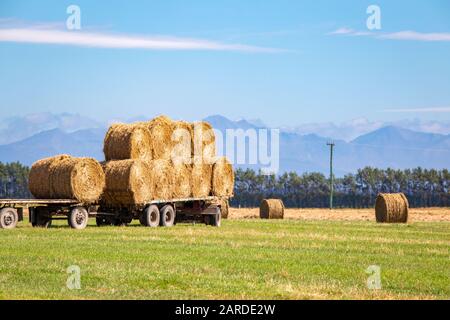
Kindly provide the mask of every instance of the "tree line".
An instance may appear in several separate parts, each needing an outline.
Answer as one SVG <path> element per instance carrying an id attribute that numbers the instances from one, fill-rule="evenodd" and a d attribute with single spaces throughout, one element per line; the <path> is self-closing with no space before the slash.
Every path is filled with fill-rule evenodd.
<path id="1" fill-rule="evenodd" d="M 343 177 L 334 179 L 334 207 L 359 208 L 373 207 L 377 196 L 379 192 L 388 193 L 401 192 L 405 193 L 412 207 L 450 207 L 450 174 L 447 169 L 439 170 L 418 168 L 405 170 L 381 169 L 367 167 L 359 170 L 354 174 L 348 174 Z M 235 174 L 235 195 L 231 202 L 231 206 L 252 207 L 258 207 L 263 198 L 282 198 L 286 207 L 313 208 L 325 208 L 329 206 L 330 183 L 327 177 L 320 173 L 305 173 L 300 175 L 294 172 L 290 172 L 277 176 L 264 174 L 251 170 L 236 169 Z M 28 187 L 29 168 L 17 162 L 6 164 L 0 163 L 0 198 L 27 198 L 31 197 Z"/>
<path id="2" fill-rule="evenodd" d="M 445 207 L 450 206 L 450 175 L 447 169 L 439 170 L 418 168 L 405 170 L 381 169 L 367 167 L 359 170 L 354 174 L 348 174 L 343 177 L 334 179 L 334 206 L 338 208 L 365 208 L 374 206 L 376 198 L 379 193 L 392 193 L 403 192 L 407 197 L 411 207 Z M 329 208 L 330 181 L 326 176 L 320 173 L 305 173 L 301 175 L 294 172 L 285 173 L 279 176 L 271 175 L 263 175 L 260 171 L 236 169 L 235 196 L 231 202 L 231 206 L 252 207 L 258 207 L 263 198 L 281 198 L 286 207 L 313 208 Z"/>

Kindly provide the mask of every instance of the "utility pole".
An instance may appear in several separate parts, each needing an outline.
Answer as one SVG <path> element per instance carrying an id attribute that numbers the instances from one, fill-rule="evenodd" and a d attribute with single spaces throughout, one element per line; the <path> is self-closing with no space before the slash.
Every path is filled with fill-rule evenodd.
<path id="1" fill-rule="evenodd" d="M 334 209 L 333 208 L 333 201 L 334 185 L 333 166 L 333 152 L 335 145 L 336 144 L 332 141 L 331 141 L 327 143 L 327 146 L 330 146 L 330 210 Z"/>

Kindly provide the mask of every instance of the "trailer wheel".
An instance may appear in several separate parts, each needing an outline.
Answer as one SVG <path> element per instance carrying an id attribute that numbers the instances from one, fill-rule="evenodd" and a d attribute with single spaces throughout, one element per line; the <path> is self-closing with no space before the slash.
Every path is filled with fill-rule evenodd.
<path id="1" fill-rule="evenodd" d="M 159 211 L 161 212 L 160 217 L 160 226 L 168 227 L 172 227 L 174 225 L 175 219 L 175 212 L 174 208 L 170 205 L 166 205 Z"/>
<path id="2" fill-rule="evenodd" d="M 70 227 L 74 229 L 82 229 L 86 228 L 88 221 L 89 217 L 88 213 L 86 209 L 82 207 L 74 207 L 70 212 L 68 218 L 68 222 Z"/>
<path id="3" fill-rule="evenodd" d="M 161 216 L 158 207 L 155 205 L 149 205 L 144 211 L 141 217 L 144 223 L 143 225 L 150 227 L 156 227 L 160 225 Z"/>
<path id="4" fill-rule="evenodd" d="M 48 209 L 44 207 L 37 207 L 35 208 L 30 209 L 30 219 L 33 227 L 49 228 L 51 225 L 52 221 Z"/>
<path id="5" fill-rule="evenodd" d="M 16 227 L 18 220 L 18 214 L 16 209 L 12 208 L 4 208 L 0 210 L 0 229 L 12 229 Z"/>
<path id="6" fill-rule="evenodd" d="M 205 223 L 206 225 L 210 225 L 214 227 L 220 227 L 221 225 L 221 221 L 222 217 L 220 212 L 216 214 L 210 214 L 206 216 L 205 217 Z"/>

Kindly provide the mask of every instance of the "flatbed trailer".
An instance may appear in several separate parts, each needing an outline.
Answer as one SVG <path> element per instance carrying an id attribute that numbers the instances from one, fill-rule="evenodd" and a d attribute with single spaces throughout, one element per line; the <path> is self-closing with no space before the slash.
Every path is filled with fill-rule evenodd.
<path id="1" fill-rule="evenodd" d="M 33 227 L 41 227 L 46 228 L 51 225 L 52 220 L 67 220 L 70 227 L 77 229 L 85 229 L 90 217 L 95 217 L 98 226 L 111 225 L 127 225 L 134 219 L 138 219 L 142 225 L 149 227 L 155 227 L 159 226 L 168 227 L 172 226 L 178 222 L 199 222 L 218 227 L 221 223 L 221 209 L 223 201 L 228 201 L 228 198 L 207 197 L 160 200 L 154 200 L 142 205 L 114 206 L 104 203 L 81 203 L 75 200 L 65 199 L 0 199 L 0 229 L 14 229 L 18 222 L 23 220 L 24 209 L 28 209 L 30 222 Z"/>

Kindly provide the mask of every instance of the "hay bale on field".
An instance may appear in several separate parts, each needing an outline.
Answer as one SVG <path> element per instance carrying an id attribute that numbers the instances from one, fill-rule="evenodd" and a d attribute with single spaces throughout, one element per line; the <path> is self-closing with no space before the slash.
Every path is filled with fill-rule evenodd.
<path id="1" fill-rule="evenodd" d="M 147 127 L 141 124 L 112 124 L 110 127 L 105 137 L 103 150 L 104 152 L 106 161 L 132 159 L 141 159 L 149 162 L 152 158 L 152 140 L 150 136 L 150 132 Z"/>
<path id="2" fill-rule="evenodd" d="M 105 176 L 101 166 L 95 159 L 89 158 L 76 158 L 65 155 L 44 159 L 35 163 L 32 167 L 30 174 L 29 184 L 30 190 L 36 198 L 44 198 L 75 199 L 81 202 L 91 203 L 96 202 L 100 198 L 105 186 Z"/>
<path id="3" fill-rule="evenodd" d="M 216 160 L 213 166 L 212 175 L 212 195 L 220 197 L 229 197 L 233 195 L 234 187 L 234 173 L 233 168 L 231 164 L 226 157 L 221 157 Z"/>
<path id="4" fill-rule="evenodd" d="M 52 199 L 53 197 L 51 186 L 51 180 L 50 169 L 52 165 L 62 159 L 71 157 L 68 155 L 59 155 L 57 156 L 51 157 L 39 160 L 33 164 L 30 170 L 29 176 L 28 187 L 33 196 L 38 199 Z"/>
<path id="5" fill-rule="evenodd" d="M 173 140 L 172 156 L 171 158 L 173 163 L 191 164 L 194 150 L 193 141 L 193 131 L 192 126 L 190 123 L 183 121 L 176 121 L 173 123 L 172 142 Z"/>
<path id="6" fill-rule="evenodd" d="M 196 122 L 192 124 L 193 136 L 193 150 L 194 156 L 193 158 L 195 163 L 202 163 L 213 164 L 216 159 L 216 140 L 214 131 L 211 125 L 206 122 L 202 121 L 200 122 Z"/>
<path id="7" fill-rule="evenodd" d="M 191 172 L 192 170 L 190 165 L 181 163 L 173 163 L 173 175 L 174 179 L 173 188 L 173 198 L 177 198 L 179 199 L 184 198 L 188 198 L 192 195 L 191 178 Z"/>
<path id="8" fill-rule="evenodd" d="M 197 198 L 202 197 L 206 197 L 211 194 L 212 172 L 212 165 L 208 164 L 200 163 L 194 163 L 192 166 L 191 176 L 191 180 L 192 196 Z"/>
<path id="9" fill-rule="evenodd" d="M 380 223 L 407 223 L 408 219 L 409 205 L 408 201 L 406 197 L 403 193 L 397 193 L 395 194 L 379 194 L 376 200 L 375 211 L 376 217 L 376 221 Z"/>
<path id="10" fill-rule="evenodd" d="M 158 160 L 154 160 L 149 163 L 150 170 L 151 172 L 148 178 L 152 183 L 153 195 L 152 199 L 158 199 L 165 200 L 173 198 L 174 184 L 175 184 L 173 168 L 172 164 L 169 160 L 159 159 Z"/>
<path id="11" fill-rule="evenodd" d="M 229 201 L 225 199 L 221 199 L 223 200 L 220 200 L 221 212 L 221 216 L 223 219 L 227 219 L 229 214 Z"/>
<path id="12" fill-rule="evenodd" d="M 152 154 L 154 159 L 161 159 L 170 160 L 173 146 L 172 136 L 173 128 L 173 121 L 166 116 L 159 116 L 148 122 L 142 123 L 148 128 L 152 142 L 152 146 L 153 150 Z"/>
<path id="13" fill-rule="evenodd" d="M 153 186 L 152 182 L 149 178 L 151 174 L 151 170 L 147 163 L 138 159 L 133 160 L 120 160 L 107 162 L 104 168 L 106 179 L 106 185 L 102 200 L 109 205 L 125 205 L 144 204 L 151 200 L 153 192 L 152 186 Z"/>
<path id="14" fill-rule="evenodd" d="M 260 218 L 263 219 L 283 219 L 284 217 L 284 213 L 285 209 L 284 204 L 281 199 L 265 199 L 261 202 L 260 209 Z"/>

